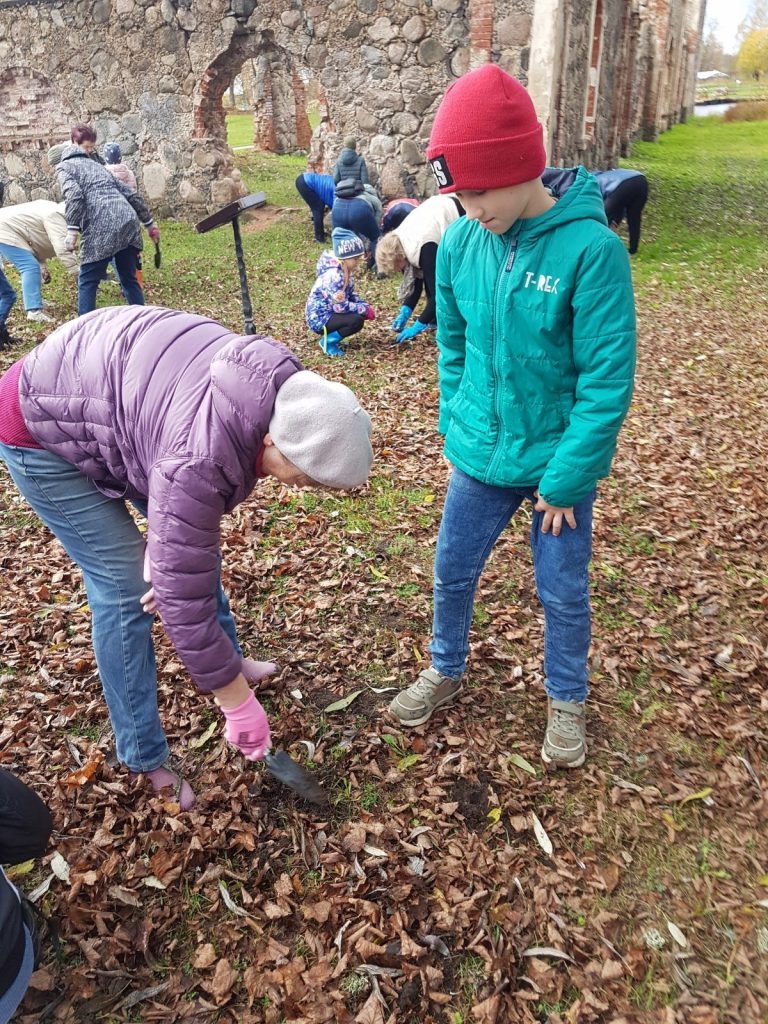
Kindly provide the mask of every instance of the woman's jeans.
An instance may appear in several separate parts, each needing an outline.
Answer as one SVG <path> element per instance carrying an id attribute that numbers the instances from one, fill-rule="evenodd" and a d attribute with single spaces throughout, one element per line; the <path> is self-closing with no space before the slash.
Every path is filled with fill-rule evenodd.
<path id="1" fill-rule="evenodd" d="M 430 650 L 434 667 L 442 674 L 456 679 L 465 671 L 474 599 L 479 577 L 496 541 L 524 500 L 535 503 L 534 488 L 505 488 L 482 483 L 455 468 L 449 482 L 437 544 L 434 574 L 433 635 Z M 560 536 L 540 532 L 544 513 L 532 512 L 531 543 L 537 592 L 544 611 L 544 666 L 546 691 L 550 697 L 566 701 L 584 701 L 588 692 L 587 660 L 591 637 L 588 570 L 591 554 L 593 493 L 573 508 L 577 529 L 572 529 L 564 522 Z"/>
<path id="2" fill-rule="evenodd" d="M 78 316 L 96 309 L 96 295 L 100 281 L 104 278 L 107 267 L 113 261 L 123 293 L 128 304 L 145 305 L 144 293 L 136 277 L 138 250 L 132 245 L 111 256 L 81 265 L 78 283 Z"/>
<path id="3" fill-rule="evenodd" d="M 58 456 L 44 450 L 0 444 L 0 454 L 20 492 L 82 570 L 92 621 L 93 649 L 114 733 L 118 759 L 134 772 L 152 771 L 168 759 L 168 746 L 158 713 L 155 653 L 151 635 L 154 617 L 141 609 L 140 597 L 150 588 L 143 578 L 144 539 L 124 501 L 104 496 L 88 478 Z M 228 602 L 219 584 L 217 618 L 239 653 L 240 649 Z M 136 502 L 137 509 L 146 515 L 146 503 Z"/>
<path id="4" fill-rule="evenodd" d="M 368 240 L 370 244 L 370 251 L 369 258 L 373 259 L 380 233 L 379 227 L 370 205 L 363 199 L 358 198 L 350 199 L 337 199 L 333 203 L 331 218 L 333 227 L 345 228 Z"/>
<path id="5" fill-rule="evenodd" d="M 5 325 L 7 319 L 16 300 L 16 292 L 6 277 L 0 265 L 0 326 Z"/>
<path id="6" fill-rule="evenodd" d="M 3 258 L 16 267 L 20 274 L 23 300 L 25 310 L 43 309 L 42 286 L 42 276 L 40 264 L 37 259 L 31 251 L 23 248 L 0 243 L 0 254 Z"/>

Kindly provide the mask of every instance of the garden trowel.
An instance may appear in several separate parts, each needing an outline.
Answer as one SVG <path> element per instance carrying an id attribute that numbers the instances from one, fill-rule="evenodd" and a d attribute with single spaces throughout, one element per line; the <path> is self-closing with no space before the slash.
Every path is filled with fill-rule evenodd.
<path id="1" fill-rule="evenodd" d="M 162 259 L 160 244 L 159 242 L 155 242 L 155 246 L 154 263 L 155 268 L 160 268 Z"/>
<path id="2" fill-rule="evenodd" d="M 296 793 L 306 801 L 318 804 L 327 804 L 329 799 L 327 793 L 311 774 L 282 750 L 268 750 L 263 757 L 267 770 L 282 783 Z"/>

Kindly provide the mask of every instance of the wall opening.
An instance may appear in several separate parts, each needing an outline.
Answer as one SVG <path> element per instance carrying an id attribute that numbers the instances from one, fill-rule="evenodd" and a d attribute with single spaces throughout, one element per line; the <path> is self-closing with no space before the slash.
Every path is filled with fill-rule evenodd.
<path id="1" fill-rule="evenodd" d="M 603 0 L 595 0 L 592 17 L 592 27 L 589 50 L 589 59 L 588 74 L 583 123 L 583 146 L 589 145 L 595 139 L 595 130 L 603 39 Z"/>
<path id="2" fill-rule="evenodd" d="M 318 82 L 282 48 L 276 45 L 267 31 L 262 37 L 246 37 L 251 45 L 243 45 L 242 37 L 238 37 L 230 49 L 216 58 L 209 66 L 202 77 L 196 99 L 194 121 L 194 137 L 212 139 L 227 144 L 227 116 L 237 116 L 241 123 L 237 134 L 240 145 L 253 147 L 261 151 L 278 154 L 309 151 L 312 137 L 313 121 L 319 124 L 324 97 Z M 243 130 L 242 119 L 244 115 L 251 118 L 247 130 Z"/>

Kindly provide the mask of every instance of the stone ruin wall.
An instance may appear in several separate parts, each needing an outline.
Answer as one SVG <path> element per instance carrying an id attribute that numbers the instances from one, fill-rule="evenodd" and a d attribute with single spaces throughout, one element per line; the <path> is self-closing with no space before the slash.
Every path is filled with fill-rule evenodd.
<path id="1" fill-rule="evenodd" d="M 345 134 L 354 134 L 383 196 L 429 194 L 434 186 L 423 156 L 436 106 L 450 80 L 491 59 L 529 85 L 549 138 L 551 162 L 608 166 L 650 120 L 657 129 L 669 91 L 688 79 L 680 70 L 680 47 L 670 38 L 685 22 L 686 0 L 335 0 L 316 4 L 290 0 L 39 0 L 0 0 L 0 177 L 7 182 L 7 203 L 51 196 L 55 178 L 45 156 L 49 145 L 67 139 L 72 123 L 83 120 L 95 126 L 99 145 L 117 140 L 155 214 L 198 219 L 246 192 L 226 141 L 222 98 L 245 61 L 254 61 L 258 82 L 253 134 L 259 147 L 276 152 L 308 151 L 308 165 L 323 172 L 332 166 Z M 597 10 L 602 34 L 602 56 L 593 137 L 583 136 L 583 112 L 589 80 L 590 35 Z M 307 81 L 323 99 L 321 124 L 311 133 L 304 106 Z M 547 54 L 531 66 L 531 52 Z"/>

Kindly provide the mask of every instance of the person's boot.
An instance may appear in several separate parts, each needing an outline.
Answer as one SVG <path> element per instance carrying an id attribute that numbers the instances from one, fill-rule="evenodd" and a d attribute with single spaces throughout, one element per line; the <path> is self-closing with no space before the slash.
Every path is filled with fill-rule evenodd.
<path id="1" fill-rule="evenodd" d="M 8 349 L 18 342 L 18 339 L 10 335 L 7 328 L 7 325 L 4 323 L 0 325 L 0 351 Z"/>
<path id="2" fill-rule="evenodd" d="M 319 337 L 318 342 L 322 350 L 327 356 L 336 357 L 343 357 L 345 353 L 341 345 L 342 337 L 338 331 L 334 331 L 330 333 L 325 332 Z"/>

